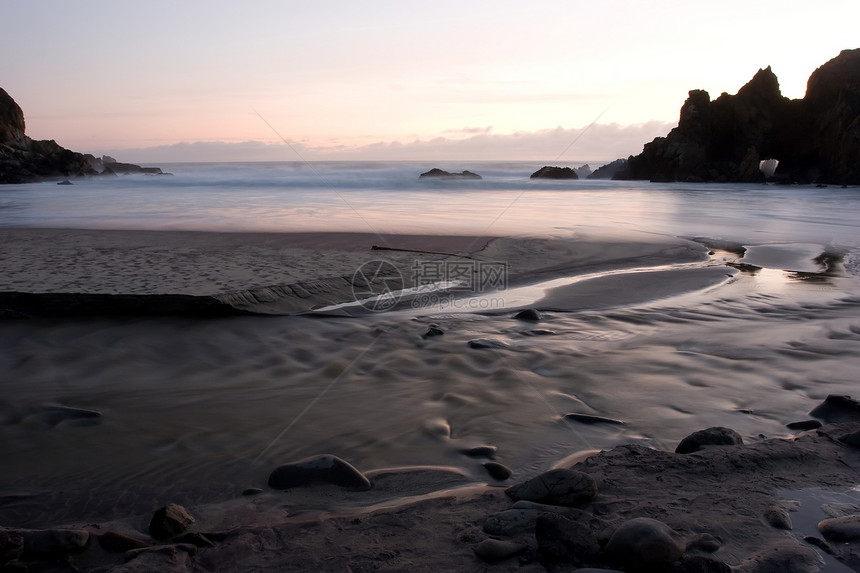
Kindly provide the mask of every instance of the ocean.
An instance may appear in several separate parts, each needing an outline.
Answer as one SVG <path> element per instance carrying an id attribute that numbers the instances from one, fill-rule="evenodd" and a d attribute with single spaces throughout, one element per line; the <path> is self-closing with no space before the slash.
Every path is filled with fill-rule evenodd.
<path id="1" fill-rule="evenodd" d="M 476 445 L 498 446 L 498 459 L 521 477 L 533 475 L 568 454 L 633 442 L 667 450 L 692 431 L 715 425 L 731 426 L 749 440 L 791 434 L 784 424 L 799 420 L 828 394 L 860 394 L 856 374 L 860 369 L 860 198 L 857 188 L 736 184 L 654 184 L 646 182 L 530 180 L 540 165 L 522 162 L 460 163 L 331 162 L 317 163 L 176 164 L 160 166 L 173 175 L 86 179 L 64 187 L 51 182 L 0 187 L 0 227 L 287 232 L 304 231 L 574 237 L 596 233 L 625 240 L 638 236 L 695 238 L 747 247 L 740 263 L 751 265 L 715 285 L 602 308 L 548 313 L 536 327 L 497 312 L 374 313 L 360 317 L 102 318 L 8 320 L 0 322 L 0 457 L 0 524 L 35 526 L 144 514 L 169 501 L 190 504 L 229 498 L 248 487 L 261 486 L 276 465 L 314 454 L 333 453 L 363 469 L 422 464 L 456 466 L 481 481 L 488 478 L 478 462 L 460 452 Z M 46 404 L 101 411 L 101 419 L 54 423 Z M 417 176 L 432 167 L 480 173 L 482 180 L 425 180 Z M 624 421 L 625 425 L 563 423 L 567 412 L 589 413 Z M 471 349 L 467 343 L 480 337 L 505 341 L 507 349 Z M 430 342 L 420 336 L 434 324 L 446 334 Z"/>

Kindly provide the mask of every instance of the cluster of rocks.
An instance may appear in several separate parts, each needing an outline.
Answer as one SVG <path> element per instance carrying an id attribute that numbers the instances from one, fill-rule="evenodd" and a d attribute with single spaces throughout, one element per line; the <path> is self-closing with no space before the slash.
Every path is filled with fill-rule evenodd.
<path id="1" fill-rule="evenodd" d="M 659 137 L 644 146 L 642 153 L 614 163 L 614 179 L 633 180 L 700 182 L 764 182 L 765 175 L 760 168 L 763 160 L 778 159 L 774 179 L 782 182 L 860 185 L 860 81 L 860 49 L 846 50 L 814 71 L 808 82 L 804 99 L 791 100 L 781 95 L 778 80 L 770 67 L 760 70 L 735 96 L 724 93 L 713 101 L 705 90 L 693 90 L 681 109 L 679 124 L 665 137 Z M 607 165 L 605 172 L 597 171 L 602 178 L 610 169 Z"/>
<path id="2" fill-rule="evenodd" d="M 454 173 L 439 169 L 440 168 L 434 168 L 426 172 L 420 174 L 418 178 L 431 178 L 454 179 L 466 179 L 479 180 L 483 178 L 476 173 L 466 170 L 458 173 Z"/>
<path id="3" fill-rule="evenodd" d="M 61 146 L 53 140 L 33 140 L 25 134 L 25 121 L 22 109 L 6 91 L 0 88 L 0 184 L 17 184 L 40 180 L 99 175 L 150 174 L 164 174 L 160 168 L 140 166 L 128 163 L 121 163 L 108 156 L 97 158 L 92 155 L 77 153 Z"/>

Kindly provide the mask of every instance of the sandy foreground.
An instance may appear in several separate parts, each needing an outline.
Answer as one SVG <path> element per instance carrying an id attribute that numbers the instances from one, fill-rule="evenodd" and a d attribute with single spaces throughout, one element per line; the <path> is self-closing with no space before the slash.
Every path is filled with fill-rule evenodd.
<path id="1" fill-rule="evenodd" d="M 8 560 L 7 570 L 40 571 L 573 571 L 584 566 L 626 570 L 751 572 L 860 570 L 860 510 L 856 492 L 860 479 L 860 412 L 850 405 L 818 414 L 823 427 L 797 432 L 794 438 L 765 440 L 741 445 L 707 445 L 697 452 L 683 454 L 631 445 L 560 459 L 555 465 L 588 475 L 597 493 L 574 503 L 516 500 L 505 491 L 518 482 L 501 478 L 480 481 L 449 467 L 360 468 L 371 486 L 362 490 L 330 483 L 340 478 L 322 472 L 304 484 L 243 492 L 231 501 L 185 507 L 192 520 L 173 536 L 154 535 L 149 515 L 133 515 L 105 523 L 75 522 L 43 530 L 0 529 L 0 567 Z M 278 234 L 4 229 L 0 231 L 0 307 L 6 316 L 39 315 L 43 302 L 51 315 L 69 307 L 69 300 L 50 295 L 96 295 L 73 303 L 76 315 L 110 310 L 103 295 L 145 297 L 113 308 L 147 315 L 152 301 L 162 311 L 179 309 L 146 297 L 165 295 L 205 297 L 233 309 L 266 314 L 293 314 L 353 300 L 356 269 L 382 259 L 400 271 L 405 289 L 416 285 L 436 262 L 461 265 L 505 263 L 509 288 L 572 275 L 594 274 L 596 279 L 559 286 L 533 298 L 539 308 L 565 310 L 631 303 L 705 288 L 731 277 L 735 270 L 708 262 L 707 248 L 691 241 L 643 236 L 621 240 L 602 237 L 426 237 L 325 233 Z M 682 554 L 661 558 L 663 546 L 633 544 L 613 553 L 613 534 L 634 518 L 656 519 L 675 531 L 671 542 Z M 825 535 L 817 526 L 826 517 L 844 521 L 837 534 Z M 492 452 L 473 452 L 490 464 Z M 22 299 L 9 293 L 37 294 L 36 299 Z M 636 269 L 638 281 L 619 271 Z"/>

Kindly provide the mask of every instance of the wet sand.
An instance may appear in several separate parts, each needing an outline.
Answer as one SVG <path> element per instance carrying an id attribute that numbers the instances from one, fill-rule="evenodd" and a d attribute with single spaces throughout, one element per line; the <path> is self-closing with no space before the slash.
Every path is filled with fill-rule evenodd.
<path id="1" fill-rule="evenodd" d="M 780 267 L 734 268 L 739 256 L 683 239 L 652 236 L 462 237 L 378 236 L 355 234 L 271 234 L 0 229 L 1 292 L 211 296 L 254 312 L 294 316 L 212 318 L 127 316 L 0 320 L 4 385 L 0 406 L 0 444 L 4 453 L 0 525 L 13 528 L 64 526 L 91 531 L 92 539 L 83 552 L 63 556 L 82 570 L 106 567 L 122 570 L 480 570 L 489 566 L 472 548 L 493 535 L 525 545 L 522 552 L 491 567 L 495 570 L 571 570 L 572 565 L 550 565 L 535 541 L 534 523 L 504 535 L 485 532 L 486 518 L 513 506 L 501 488 L 534 477 L 577 451 L 606 451 L 575 466 L 599 480 L 596 501 L 579 507 L 609 528 L 637 515 L 661 519 L 686 538 L 706 532 L 723 540 L 713 557 L 735 566 L 779 541 L 798 541 L 797 532 L 775 529 L 758 513 L 782 503 L 779 490 L 817 488 L 844 495 L 857 485 L 858 451 L 837 441 L 854 426 L 809 433 L 796 443 L 785 424 L 799 419 L 828 394 L 856 391 L 860 299 L 854 279 L 806 260 L 816 251 L 807 245 L 757 254 L 760 266 L 774 260 Z M 407 302 L 391 312 L 348 312 L 341 316 L 318 316 L 308 310 L 351 301 L 354 291 L 344 280 L 363 264 L 381 259 L 402 270 L 405 289 L 420 281 L 408 269 L 506 263 L 508 291 L 476 293 L 466 290 L 417 308 Z M 297 488 L 285 493 L 266 487 L 266 476 L 280 464 L 323 453 L 335 453 L 375 479 L 370 493 L 346 492 L 332 486 Z M 169 502 L 182 503 L 197 520 L 193 530 L 211 535 L 215 548 L 154 541 L 146 528 L 153 510 Z M 692 458 L 670 453 L 685 434 L 713 425 L 734 427 L 749 445 Z M 131 555 L 107 551 L 95 540 L 107 530 L 142 539 L 153 549 Z M 508 480 L 491 479 L 484 462 L 462 452 L 484 444 L 498 448 L 492 459 L 514 471 Z M 562 419 L 569 412 L 617 419 L 626 424 L 573 424 Z M 512 318 L 520 307 L 541 308 L 545 316 L 536 324 Z M 381 468 L 418 465 L 445 469 L 373 473 Z M 479 338 L 500 341 L 502 348 L 474 349 L 467 344 Z M 479 302 L 505 298 L 503 308 L 485 308 Z M 240 495 L 253 486 L 264 490 L 258 497 Z M 260 289 L 273 289 L 273 298 L 263 300 Z"/>

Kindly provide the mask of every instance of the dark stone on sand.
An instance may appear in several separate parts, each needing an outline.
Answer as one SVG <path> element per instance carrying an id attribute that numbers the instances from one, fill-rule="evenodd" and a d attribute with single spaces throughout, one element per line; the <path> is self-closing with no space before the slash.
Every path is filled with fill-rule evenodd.
<path id="1" fill-rule="evenodd" d="M 263 493 L 263 491 L 261 488 L 251 487 L 253 488 L 248 488 L 243 491 L 241 495 L 244 496 L 254 496 Z"/>
<path id="2" fill-rule="evenodd" d="M 803 431 L 816 429 L 822 426 L 821 422 L 814 420 L 807 420 L 785 424 L 788 429 Z"/>
<path id="3" fill-rule="evenodd" d="M 838 542 L 855 542 L 860 541 L 860 514 L 826 519 L 818 523 L 818 529 L 825 538 L 831 541 Z"/>
<path id="4" fill-rule="evenodd" d="M 492 478 L 498 481 L 503 481 L 508 479 L 512 474 L 512 470 L 502 464 L 495 462 L 487 462 L 483 464 L 483 466 Z"/>
<path id="5" fill-rule="evenodd" d="M 23 536 L 21 531 L 7 529 L 0 526 L 0 569 L 8 562 L 18 558 L 23 552 Z"/>
<path id="6" fill-rule="evenodd" d="M 860 402 L 846 395 L 836 395 L 832 394 L 827 396 L 824 401 L 809 412 L 809 415 L 829 423 L 860 421 Z"/>
<path id="7" fill-rule="evenodd" d="M 664 523 L 654 519 L 640 517 L 626 521 L 615 530 L 605 548 L 606 555 L 612 562 L 620 564 L 632 569 L 646 569 L 666 566 L 682 558 L 684 554 L 685 547 L 680 537 L 674 530 Z"/>
<path id="8" fill-rule="evenodd" d="M 536 309 L 528 308 L 530 309 L 525 309 L 515 314 L 514 317 L 516 319 L 526 321 L 537 322 L 543 319 L 542 314 Z"/>
<path id="9" fill-rule="evenodd" d="M 696 452 L 707 446 L 730 446 L 743 444 L 743 439 L 738 433 L 731 429 L 723 427 L 713 427 L 695 432 L 682 440 L 676 448 L 675 453 L 686 454 Z"/>
<path id="10" fill-rule="evenodd" d="M 527 549 L 527 545 L 508 540 L 490 539 L 486 539 L 473 547 L 475 554 L 479 557 L 487 561 L 500 561 L 513 557 L 522 553 Z"/>
<path id="11" fill-rule="evenodd" d="M 767 510 L 764 514 L 764 519 L 768 524 L 777 529 L 788 530 L 792 530 L 792 522 L 790 518 L 789 513 L 784 507 L 774 507 Z"/>
<path id="12" fill-rule="evenodd" d="M 604 417 L 594 415 L 575 413 L 569 413 L 564 415 L 564 419 L 590 425 L 595 424 L 601 424 L 624 425 L 627 423 L 620 420 Z"/>
<path id="13" fill-rule="evenodd" d="M 493 446 L 485 445 L 483 446 L 478 446 L 466 449 L 460 450 L 460 453 L 473 458 L 488 458 L 492 459 L 497 451 L 497 447 Z"/>
<path id="14" fill-rule="evenodd" d="M 720 549 L 722 545 L 721 541 L 713 535 L 706 533 L 702 533 L 694 536 L 688 540 L 686 549 L 689 551 L 699 551 L 709 553 L 713 553 Z"/>
<path id="15" fill-rule="evenodd" d="M 731 567 L 722 561 L 710 557 L 700 556 L 687 557 L 679 564 L 670 570 L 670 573 L 732 573 Z"/>
<path id="16" fill-rule="evenodd" d="M 318 483 L 331 484 L 354 490 L 362 491 L 371 489 L 371 484 L 367 477 L 347 462 L 331 454 L 325 454 L 306 458 L 277 468 L 269 475 L 268 485 L 275 489 L 286 489 Z"/>
<path id="17" fill-rule="evenodd" d="M 419 178 L 447 178 L 470 179 L 482 179 L 482 177 L 475 173 L 465 170 L 459 173 L 452 173 L 436 168 L 434 168 L 429 171 L 420 174 Z"/>
<path id="18" fill-rule="evenodd" d="M 442 336 L 444 335 L 444 331 L 437 326 L 431 325 L 428 329 L 426 333 L 421 337 L 425 339 L 433 337 Z"/>
<path id="19" fill-rule="evenodd" d="M 541 555 L 550 562 L 561 562 L 582 565 L 588 564 L 600 552 L 600 545 L 597 538 L 586 523 L 579 520 L 573 520 L 559 514 L 544 513 L 537 518 L 535 528 L 535 536 Z"/>
<path id="20" fill-rule="evenodd" d="M 156 510 L 150 522 L 149 527 L 150 532 L 153 537 L 161 540 L 170 538 L 180 534 L 185 531 L 188 527 L 194 523 L 194 519 L 183 506 L 171 503 L 163 507 Z"/>
<path id="21" fill-rule="evenodd" d="M 105 551 L 112 552 L 123 553 L 130 550 L 145 548 L 149 546 L 148 542 L 115 532 L 109 531 L 97 537 L 99 544 Z"/>
<path id="22" fill-rule="evenodd" d="M 597 486 L 595 480 L 589 475 L 578 471 L 567 469 L 553 469 L 519 484 L 507 488 L 505 493 L 514 500 L 526 500 L 553 505 L 574 506 L 594 499 L 597 495 Z"/>
<path id="23" fill-rule="evenodd" d="M 579 179 L 579 177 L 575 170 L 569 167 L 544 166 L 530 176 L 530 178 L 562 179 Z"/>
<path id="24" fill-rule="evenodd" d="M 22 555 L 71 553 L 83 550 L 89 541 L 89 531 L 76 529 L 51 529 L 47 530 L 21 530 L 23 541 L 23 551 Z"/>
<path id="25" fill-rule="evenodd" d="M 469 347 L 475 349 L 505 349 L 510 348 L 508 344 L 500 340 L 496 339 L 475 339 L 468 342 Z"/>

